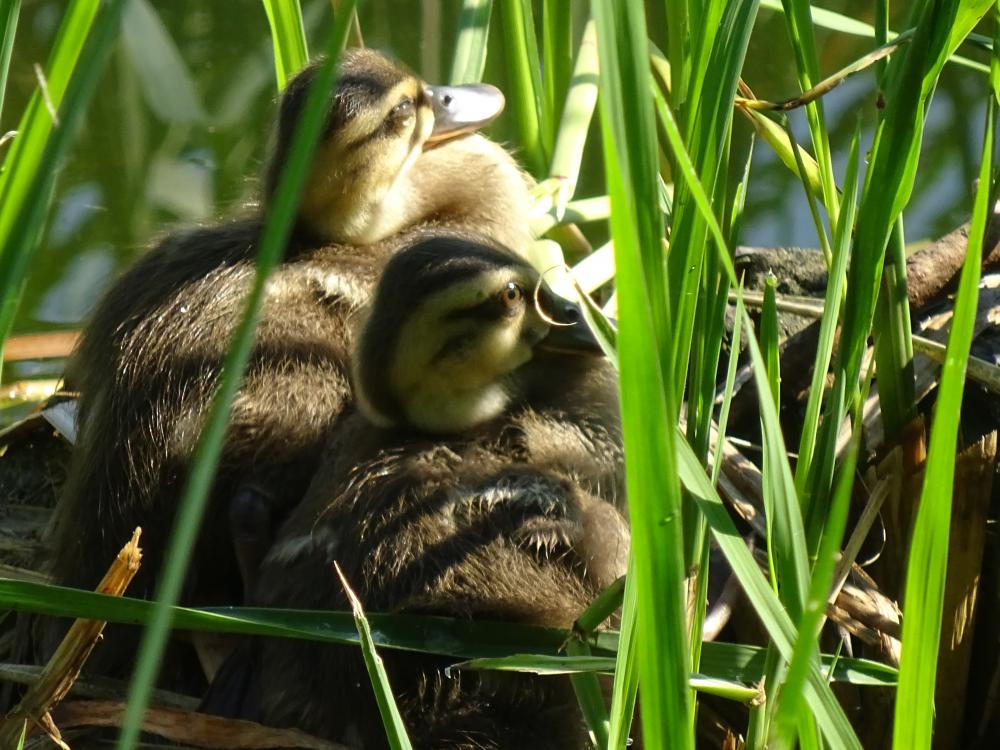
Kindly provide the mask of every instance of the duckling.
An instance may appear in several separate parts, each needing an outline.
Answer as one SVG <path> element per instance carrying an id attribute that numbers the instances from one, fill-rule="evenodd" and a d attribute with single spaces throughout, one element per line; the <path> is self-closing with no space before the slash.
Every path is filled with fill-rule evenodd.
<path id="1" fill-rule="evenodd" d="M 339 423 L 303 502 L 293 511 L 263 563 L 256 596 L 261 605 L 340 610 L 348 605 L 331 566 L 336 560 L 368 611 L 420 613 L 568 628 L 598 592 L 626 571 L 629 528 L 615 504 L 621 501 L 622 454 L 614 373 L 598 351 L 575 306 L 555 297 L 525 262 L 482 239 L 464 235 L 422 237 L 389 260 L 360 326 L 352 363 L 358 409 Z M 556 678 L 470 673 L 445 676 L 446 659 L 387 651 L 381 653 L 415 748 L 580 748 L 588 743 L 569 683 Z M 365 749 L 386 744 L 358 649 L 280 640 L 263 640 L 256 653 L 259 718 L 266 723 L 291 726 Z"/>
<path id="2" fill-rule="evenodd" d="M 224 450 L 186 591 L 186 603 L 241 603 L 262 547 L 260 514 L 276 519 L 300 498 L 327 436 L 350 397 L 348 369 L 352 313 L 366 301 L 380 269 L 400 241 L 393 233 L 410 226 L 475 226 L 515 248 L 526 239 L 522 209 L 529 201 L 526 178 L 506 150 L 469 131 L 500 111 L 495 88 L 430 88 L 406 70 L 371 50 L 349 50 L 343 54 L 336 91 L 332 93 L 327 128 L 299 210 L 297 229 L 269 281 L 251 361 L 235 403 Z M 66 585 L 92 587 L 136 524 L 144 527 L 145 562 L 129 593 L 145 597 L 152 593 L 187 467 L 254 274 L 254 258 L 264 214 L 170 234 L 120 278 L 97 305 L 68 368 L 66 381 L 81 392 L 79 441 L 61 499 L 51 548 L 54 580 Z M 310 66 L 291 81 L 281 102 L 274 155 L 267 170 L 264 204 L 269 201 L 316 67 Z M 133 643 L 116 635 L 104 664 L 96 653 L 97 671 L 124 672 Z M 252 527 L 241 540 L 241 524 Z"/>

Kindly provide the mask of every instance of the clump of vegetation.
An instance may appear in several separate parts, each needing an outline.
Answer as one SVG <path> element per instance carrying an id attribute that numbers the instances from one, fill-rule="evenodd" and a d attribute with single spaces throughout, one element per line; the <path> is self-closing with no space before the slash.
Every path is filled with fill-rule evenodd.
<path id="1" fill-rule="evenodd" d="M 987 746 L 997 738 L 997 580 L 982 573 L 999 551 L 984 529 L 997 512 L 989 480 L 996 456 L 996 425 L 987 420 L 982 439 L 959 441 L 966 376 L 988 383 L 997 368 L 972 359 L 983 248 L 995 200 L 994 133 L 1000 86 L 1000 56 L 994 39 L 973 33 L 979 24 L 996 34 L 998 17 L 985 0 L 918 1 L 900 35 L 889 33 L 887 4 L 877 2 L 870 54 L 825 79 L 816 58 L 816 26 L 857 34 L 858 22 L 790 0 L 780 5 L 801 92 L 785 103 L 757 100 L 740 77 L 751 34 L 766 3 L 744 0 L 657 4 L 635 0 L 593 0 L 587 14 L 559 0 L 465 0 L 450 70 L 453 83 L 483 76 L 491 22 L 500 27 L 518 154 L 539 183 L 533 229 L 557 241 L 583 289 L 607 304 L 591 313 L 619 370 L 633 548 L 629 576 L 581 616 L 579 638 L 538 631 L 532 643 L 510 644 L 504 628 L 484 623 L 449 635 L 462 659 L 506 649 L 510 658 L 472 661 L 462 667 L 570 672 L 596 747 L 626 747 L 638 695 L 645 747 L 695 747 L 698 725 L 716 724 L 725 747 L 874 747 Z M 130 694 L 123 746 L 133 747 L 170 626 L 307 638 L 363 644 L 394 748 L 408 743 L 374 647 L 441 651 L 404 618 L 347 613 L 313 619 L 274 612 L 195 612 L 175 607 L 269 271 L 280 259 L 322 112 L 305 117 L 272 205 L 259 255 L 257 280 L 193 465 L 157 603 L 114 601 L 22 581 L 0 581 L 0 598 L 12 609 L 150 622 Z M 919 367 L 913 351 L 938 351 L 914 338 L 903 214 L 914 192 L 926 115 L 943 68 L 969 58 L 987 106 L 978 181 L 940 375 Z M 125 0 L 73 0 L 65 12 L 41 90 L 33 98 L 4 157 L 0 186 L 0 340 L 9 333 L 59 170 L 116 37 Z M 747 193 L 756 179 L 736 119 L 748 118 L 762 142 L 799 177 L 828 273 L 823 306 L 796 303 L 795 313 L 820 316 L 805 350 L 779 342 L 779 310 L 793 305 L 767 283 L 760 298 L 743 292 L 735 261 Z M 864 156 L 857 128 L 843 170 L 836 168 L 822 96 L 855 72 L 866 78 L 879 109 L 871 147 Z M 754 643 L 705 642 L 709 560 L 730 572 L 761 629 Z M 297 0 L 264 0 L 273 35 L 278 88 L 307 60 L 302 14 Z M 730 415 L 747 392 L 757 396 L 750 422 L 759 422 L 759 472 L 726 442 Z M 0 0 L 0 103 L 21 3 Z M 322 49 L 333 61 L 351 36 L 356 2 L 341 2 Z M 885 540 L 872 582 L 856 565 L 862 544 L 880 518 Z M 576 196 L 582 165 L 597 154 L 603 164 L 606 190 L 598 196 Z M 879 662 L 842 657 L 831 617 Z M 849 575 L 882 610 L 853 609 L 843 588 Z M 783 112 L 802 109 L 809 139 L 797 144 Z M 738 356 L 745 345 L 753 384 L 736 391 Z M 594 630 L 620 605 L 621 633 Z M 596 675 L 614 674 L 610 706 Z M 588 240 L 608 230 L 612 242 L 592 252 Z M 646 26 L 653 12 L 664 14 L 664 28 Z M 757 327 L 746 312 L 751 302 L 761 310 Z M 844 709 L 871 700 L 878 710 Z M 756 533 L 757 556 L 743 539 Z M 617 329 L 603 316 L 614 310 Z"/>

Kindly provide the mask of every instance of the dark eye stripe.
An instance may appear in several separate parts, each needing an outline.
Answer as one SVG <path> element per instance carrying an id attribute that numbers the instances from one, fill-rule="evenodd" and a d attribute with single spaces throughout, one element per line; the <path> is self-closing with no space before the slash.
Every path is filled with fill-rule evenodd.
<path id="1" fill-rule="evenodd" d="M 500 319 L 507 313 L 506 307 L 495 297 L 491 297 L 476 305 L 471 307 L 450 311 L 446 316 L 448 320 L 457 321 L 463 320 L 476 321 L 488 321 Z"/>
<path id="2" fill-rule="evenodd" d="M 374 130 L 350 142 L 345 146 L 349 150 L 355 150 L 376 139 L 386 136 L 396 129 L 399 124 L 398 119 L 399 115 L 406 110 L 413 111 L 413 101 L 408 99 L 395 106 L 383 119 Z M 408 102 L 411 106 L 399 111 L 399 107 Z"/>

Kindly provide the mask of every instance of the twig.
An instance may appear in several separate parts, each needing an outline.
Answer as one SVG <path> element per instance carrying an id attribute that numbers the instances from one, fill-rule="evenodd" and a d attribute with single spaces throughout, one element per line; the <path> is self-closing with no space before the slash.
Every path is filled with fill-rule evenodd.
<path id="1" fill-rule="evenodd" d="M 107 622 L 99 620 L 76 619 L 37 680 L 18 704 L 5 718 L 0 728 L 0 748 L 16 747 L 25 719 L 32 725 L 41 729 L 60 747 L 67 747 L 62 741 L 58 729 L 51 720 L 50 711 L 69 691 L 101 636 Z M 138 543 L 141 532 L 137 527 L 131 540 L 119 553 L 97 588 L 98 592 L 115 596 L 121 596 L 139 569 L 141 553 Z"/>
<path id="2" fill-rule="evenodd" d="M 276 729 L 253 722 L 173 709 L 150 707 L 146 711 L 142 726 L 143 730 L 172 741 L 204 748 L 231 750 L 262 750 L 266 748 L 300 748 L 306 750 L 348 750 L 347 746 L 314 737 L 295 729 Z M 60 725 L 68 728 L 81 726 L 120 727 L 125 711 L 125 704 L 115 701 L 70 701 L 59 708 L 58 717 Z"/>

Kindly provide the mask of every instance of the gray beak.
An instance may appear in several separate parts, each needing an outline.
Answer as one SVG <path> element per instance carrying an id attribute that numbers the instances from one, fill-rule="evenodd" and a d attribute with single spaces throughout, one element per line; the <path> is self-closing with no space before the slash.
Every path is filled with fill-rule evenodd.
<path id="1" fill-rule="evenodd" d="M 502 112 L 505 102 L 502 92 L 494 86 L 486 84 L 467 84 L 458 86 L 427 86 L 424 91 L 430 100 L 435 120 L 433 129 L 427 142 L 431 143 L 473 131 L 489 123 Z"/>
<path id="2" fill-rule="evenodd" d="M 579 304 L 567 300 L 554 294 L 543 285 L 539 291 L 539 300 L 544 312 L 554 323 L 550 325 L 549 333 L 535 346 L 538 350 L 564 354 L 579 354 L 602 355 L 603 351 L 598 341 L 588 326 Z"/>

